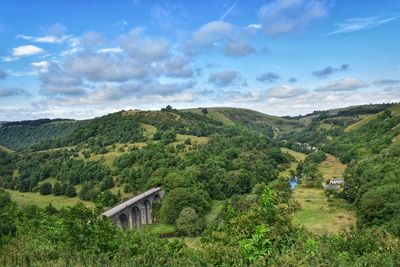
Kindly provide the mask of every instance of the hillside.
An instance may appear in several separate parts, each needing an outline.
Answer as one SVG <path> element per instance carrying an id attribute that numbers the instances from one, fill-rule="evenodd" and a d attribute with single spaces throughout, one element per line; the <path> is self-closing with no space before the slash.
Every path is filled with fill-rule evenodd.
<path id="1" fill-rule="evenodd" d="M 304 144 L 320 148 L 332 140 L 353 128 L 356 128 L 374 119 L 385 110 L 388 109 L 395 111 L 399 108 L 400 104 L 372 104 L 368 105 L 356 106 L 338 109 L 323 111 L 317 111 L 303 116 L 291 117 L 286 117 L 284 118 L 301 122 L 306 126 L 295 131 L 291 130 L 282 133 L 279 139 L 283 140 L 288 143 L 287 146 L 299 150 L 306 151 Z"/>
<path id="2" fill-rule="evenodd" d="M 356 125 L 337 138 L 329 142 L 324 146 L 324 150 L 337 156 L 343 163 L 350 163 L 345 173 L 346 185 L 343 193 L 345 198 L 354 203 L 358 213 L 358 224 L 366 226 L 379 225 L 383 225 L 392 231 L 398 234 L 400 233 L 399 217 L 400 209 L 400 182 L 399 178 L 400 170 L 400 153 L 400 147 L 397 139 L 400 133 L 400 105 L 397 104 L 380 113 L 371 116 Z"/>
<path id="3" fill-rule="evenodd" d="M 207 112 L 206 116 L 221 122 L 227 125 L 244 124 L 248 125 L 250 124 L 262 126 L 269 126 L 273 127 L 276 131 L 284 131 L 295 130 L 302 127 L 302 123 L 295 121 L 289 120 L 281 117 L 269 115 L 257 111 L 246 109 L 238 108 L 214 107 L 206 108 Z M 187 109 L 183 111 L 187 111 L 199 114 L 203 114 L 202 112 L 205 108 L 199 108 L 195 109 Z"/>
<path id="4" fill-rule="evenodd" d="M 355 123 L 349 126 L 344 130 L 347 132 L 353 130 L 359 129 L 360 127 L 377 118 L 378 115 L 383 113 L 383 111 L 380 111 L 380 112 L 370 115 L 364 116 L 366 117 Z M 389 107 L 389 108 L 393 113 L 394 114 L 399 114 L 400 112 L 400 104 L 396 104 Z"/>
<path id="5" fill-rule="evenodd" d="M 274 179 L 277 175 L 273 167 L 287 160 L 272 140 L 272 127 L 265 125 L 261 128 L 238 126 L 233 128 L 211 118 L 195 113 L 170 109 L 161 111 L 122 111 L 82 122 L 50 122 L 32 126 L 33 122 L 29 122 L 27 127 L 21 127 L 16 123 L 9 126 L 15 130 L 20 127 L 23 133 L 31 129 L 38 135 L 43 127 L 56 127 L 60 124 L 77 124 L 76 128 L 71 127 L 57 135 L 48 135 L 45 142 L 42 138 L 27 151 L 16 154 L 12 164 L 7 165 L 13 172 L 4 172 L 0 185 L 5 188 L 22 192 L 39 192 L 43 183 L 51 184 L 47 187 L 54 189 L 44 194 L 65 195 L 74 196 L 78 194 L 82 200 L 101 200 L 108 205 L 120 200 L 128 194 L 139 192 L 151 186 L 162 185 L 171 189 L 184 185 L 196 186 L 201 183 L 195 177 L 204 176 L 200 186 L 213 198 L 223 199 L 234 194 L 248 193 L 255 183 L 267 179 Z M 257 166 L 238 167 L 252 155 L 257 155 L 253 162 L 260 162 Z M 180 181 L 180 176 L 186 177 L 189 172 L 194 180 Z M 231 174 L 237 181 L 224 180 Z M 221 164 L 214 166 L 214 158 Z M 227 162 L 235 161 L 234 165 Z M 252 179 L 247 178 L 252 175 Z"/>
<path id="6" fill-rule="evenodd" d="M 0 145 L 1 145 L 14 150 L 20 150 L 25 149 L 35 144 L 46 141 L 55 137 L 64 135 L 80 127 L 86 123 L 84 121 L 62 120 L 55 120 L 43 119 L 45 120 L 40 120 L 17 122 L 7 122 L 0 125 Z"/>

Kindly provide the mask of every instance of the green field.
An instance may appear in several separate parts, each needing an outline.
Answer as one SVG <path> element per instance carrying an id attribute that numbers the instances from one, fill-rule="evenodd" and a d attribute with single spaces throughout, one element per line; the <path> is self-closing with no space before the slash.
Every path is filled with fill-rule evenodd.
<path id="1" fill-rule="evenodd" d="M 319 170 L 322 172 L 323 176 L 324 179 L 327 180 L 333 178 L 337 178 L 342 177 L 343 173 L 347 166 L 344 164 L 340 162 L 341 161 L 332 155 L 328 154 L 326 160 L 322 162 L 319 166 Z"/>
<path id="2" fill-rule="evenodd" d="M 157 235 L 171 236 L 176 235 L 176 229 L 174 225 L 159 223 L 155 223 L 153 224 L 144 226 L 143 229 Z"/>
<path id="3" fill-rule="evenodd" d="M 36 205 L 43 208 L 47 206 L 51 203 L 57 209 L 68 206 L 72 206 L 79 202 L 83 203 L 89 207 L 94 207 L 94 203 L 80 200 L 77 196 L 72 198 L 65 196 L 46 195 L 44 196 L 38 193 L 34 192 L 21 192 L 13 190 L 5 190 L 11 194 L 11 199 L 16 202 L 20 206 L 25 207 L 31 205 Z"/>
<path id="4" fill-rule="evenodd" d="M 308 230 L 317 234 L 332 234 L 337 233 L 342 229 L 348 229 L 355 224 L 356 218 L 355 212 L 352 210 L 350 205 L 344 199 L 332 199 L 328 201 L 323 189 L 305 188 L 298 186 L 293 190 L 293 198 L 300 204 L 301 208 L 299 211 L 294 214 L 293 222 L 298 225 L 304 226 Z"/>

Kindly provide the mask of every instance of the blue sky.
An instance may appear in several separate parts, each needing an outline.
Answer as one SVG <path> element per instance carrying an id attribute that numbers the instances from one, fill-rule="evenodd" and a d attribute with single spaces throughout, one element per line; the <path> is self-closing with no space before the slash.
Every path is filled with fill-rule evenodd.
<path id="1" fill-rule="evenodd" d="M 0 0 L 0 120 L 11 120 L 64 117 L 84 119 L 124 109 L 158 109 L 169 104 L 177 108 L 217 106 L 229 106 L 249 108 L 276 115 L 297 115 L 319 110 L 361 104 L 400 101 L 400 0 L 254 0 L 166 1 L 125 0 L 113 1 L 98 0 L 76 1 L 44 1 Z"/>

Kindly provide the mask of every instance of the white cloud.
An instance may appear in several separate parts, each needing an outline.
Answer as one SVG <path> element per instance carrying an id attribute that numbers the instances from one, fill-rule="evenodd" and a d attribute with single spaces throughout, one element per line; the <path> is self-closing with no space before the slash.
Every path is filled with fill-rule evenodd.
<path id="1" fill-rule="evenodd" d="M 225 56 L 231 57 L 234 58 L 243 57 L 247 56 L 251 54 L 255 54 L 257 51 L 254 47 L 242 41 L 231 41 L 225 46 L 224 51 Z"/>
<path id="2" fill-rule="evenodd" d="M 36 71 L 21 71 L 17 72 L 10 72 L 10 75 L 17 77 L 32 77 L 37 76 L 40 74 Z"/>
<path id="3" fill-rule="evenodd" d="M 83 34 L 79 41 L 79 44 L 81 44 L 86 47 L 95 47 L 105 42 L 103 35 L 95 31 L 90 31 Z"/>
<path id="4" fill-rule="evenodd" d="M 377 86 L 382 86 L 395 85 L 400 84 L 400 80 L 390 79 L 379 79 L 381 80 L 377 80 L 372 83 Z"/>
<path id="5" fill-rule="evenodd" d="M 60 36 L 52 36 L 50 35 L 46 36 L 36 37 L 25 35 L 17 35 L 16 38 L 19 39 L 27 40 L 36 43 L 63 43 L 68 40 L 71 36 L 64 35 Z"/>
<path id="6" fill-rule="evenodd" d="M 113 47 L 115 48 L 104 48 L 97 51 L 100 53 L 122 53 L 123 51 L 122 49 L 118 47 Z"/>
<path id="7" fill-rule="evenodd" d="M 272 72 L 266 72 L 257 76 L 256 80 L 260 82 L 269 83 L 273 83 L 280 79 L 281 78 L 279 74 Z"/>
<path id="8" fill-rule="evenodd" d="M 260 24 L 250 24 L 246 27 L 249 29 L 256 30 L 261 29 L 264 27 Z"/>
<path id="9" fill-rule="evenodd" d="M 293 31 L 305 27 L 313 20 L 321 18 L 326 16 L 328 11 L 328 1 L 324 0 L 275 0 L 262 6 L 259 12 L 259 17 L 267 34 L 275 34 Z"/>
<path id="10" fill-rule="evenodd" d="M 135 28 L 127 34 L 120 37 L 119 40 L 120 47 L 129 55 L 139 61 L 148 63 L 165 59 L 169 57 L 171 52 L 171 46 L 170 42 L 163 38 L 156 38 L 144 37 L 143 34 L 144 31 L 143 28 Z"/>
<path id="11" fill-rule="evenodd" d="M 328 91 L 353 91 L 362 88 L 368 87 L 369 85 L 363 81 L 353 78 L 346 78 L 328 84 L 328 85 L 321 86 L 315 89 L 315 91 L 319 92 Z"/>
<path id="12" fill-rule="evenodd" d="M 220 41 L 230 36 L 230 35 L 233 31 L 234 27 L 229 23 L 221 21 L 214 21 L 204 25 L 197 31 L 193 34 L 192 38 L 192 42 L 198 44 L 209 44 Z"/>
<path id="13" fill-rule="evenodd" d="M 14 48 L 11 56 L 2 57 L 2 60 L 6 62 L 11 62 L 20 59 L 21 57 L 25 57 L 30 56 L 41 54 L 45 52 L 44 50 L 36 46 L 30 45 L 23 45 L 25 46 L 21 46 Z"/>
<path id="14" fill-rule="evenodd" d="M 308 92 L 304 89 L 300 88 L 294 88 L 290 86 L 286 85 L 282 85 L 282 86 L 273 87 L 269 89 L 266 93 L 266 97 L 269 98 L 289 98 L 299 96 L 307 93 Z"/>
<path id="15" fill-rule="evenodd" d="M 233 91 L 223 92 L 216 98 L 220 101 L 223 102 L 227 100 L 231 101 L 235 103 L 241 103 L 258 102 L 264 100 L 264 96 L 259 92 L 243 92 L 236 90 Z"/>
<path id="16" fill-rule="evenodd" d="M 97 42 L 89 42 L 96 47 L 75 47 L 70 49 L 71 53 L 62 61 L 49 63 L 37 62 L 31 66 L 42 68 L 40 72 L 41 78 L 41 94 L 52 97 L 67 96 L 81 99 L 87 95 L 97 96 L 96 92 L 100 94 L 100 88 L 103 95 L 111 90 L 120 90 L 121 95 L 133 93 L 140 91 L 126 91 L 128 83 L 132 89 L 134 84 L 141 84 L 143 90 L 153 88 L 160 80 L 167 81 L 171 78 L 192 78 L 195 73 L 192 64 L 192 59 L 184 56 L 172 49 L 172 45 L 166 40 L 162 38 L 154 38 L 144 35 L 143 28 L 135 28 L 127 34 L 119 36 L 115 43 L 115 47 L 97 48 Z M 178 83 L 167 86 L 157 86 L 164 89 L 162 96 L 167 96 L 170 89 Z M 98 34 L 90 34 L 95 38 Z M 117 93 L 113 93 L 114 98 Z"/>
<path id="17" fill-rule="evenodd" d="M 26 56 L 30 56 L 43 53 L 44 51 L 44 50 L 36 46 L 30 45 L 26 45 L 24 46 L 20 46 L 16 48 L 13 48 L 13 56 L 17 58 Z"/>
<path id="18" fill-rule="evenodd" d="M 358 18 L 354 18 L 348 19 L 343 23 L 337 24 L 335 30 L 327 34 L 327 35 L 331 35 L 343 33 L 350 33 L 368 29 L 374 28 L 394 21 L 400 17 L 398 16 L 393 16 L 393 17 L 382 19 L 376 18 L 378 17 Z"/>
<path id="19" fill-rule="evenodd" d="M 20 88 L 8 87 L 0 87 L 0 98 L 10 97 L 15 96 L 30 96 L 30 94 L 25 90 Z"/>
<path id="20" fill-rule="evenodd" d="M 75 75 L 75 76 L 84 78 L 90 81 L 99 82 L 99 81 L 120 82 L 132 79 L 140 79 L 146 77 L 149 71 L 147 66 L 129 59 L 122 54 L 96 53 L 86 53 L 82 54 L 79 54 L 65 61 L 64 66 L 67 71 Z"/>
<path id="21" fill-rule="evenodd" d="M 38 62 L 33 62 L 32 61 L 31 66 L 36 68 L 40 70 L 41 71 L 47 71 L 49 66 L 49 62 L 45 61 L 40 61 Z"/>
<path id="22" fill-rule="evenodd" d="M 217 86 L 221 87 L 225 87 L 235 85 L 238 83 L 241 78 L 240 73 L 232 70 L 223 70 L 225 71 L 211 73 L 208 80 L 209 82 L 214 84 Z"/>
<path id="23" fill-rule="evenodd" d="M 232 24 L 222 21 L 213 21 L 204 25 L 199 29 L 193 33 L 189 41 L 186 45 L 187 52 L 193 54 L 201 52 L 210 48 L 221 42 L 225 42 L 233 37 L 232 35 L 234 34 L 235 28 Z"/>

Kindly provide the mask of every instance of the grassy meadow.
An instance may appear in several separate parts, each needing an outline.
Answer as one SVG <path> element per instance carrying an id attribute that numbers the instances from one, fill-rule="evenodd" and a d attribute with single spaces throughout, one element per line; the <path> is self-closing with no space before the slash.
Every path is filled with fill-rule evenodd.
<path id="1" fill-rule="evenodd" d="M 72 206 L 79 202 L 83 203 L 90 208 L 95 206 L 93 202 L 83 201 L 76 197 L 71 198 L 66 196 L 45 195 L 41 195 L 37 192 L 21 192 L 13 190 L 5 190 L 10 193 L 11 199 L 21 206 L 25 207 L 31 205 L 36 205 L 42 208 L 46 207 L 51 203 L 54 207 L 58 209 L 68 206 Z"/>
<path id="2" fill-rule="evenodd" d="M 341 161 L 332 155 L 328 154 L 327 155 L 326 160 L 319 164 L 319 169 L 323 175 L 324 180 L 327 180 L 333 178 L 337 178 L 342 177 L 343 173 L 346 168 L 346 165 L 341 162 L 339 162 Z"/>
<path id="3" fill-rule="evenodd" d="M 344 199 L 328 199 L 325 194 L 323 189 L 307 188 L 299 186 L 293 190 L 293 197 L 301 206 L 300 210 L 294 214 L 293 223 L 303 226 L 310 231 L 317 234 L 335 234 L 344 229 L 348 229 L 355 224 L 356 219 L 356 215 L 349 204 Z"/>

